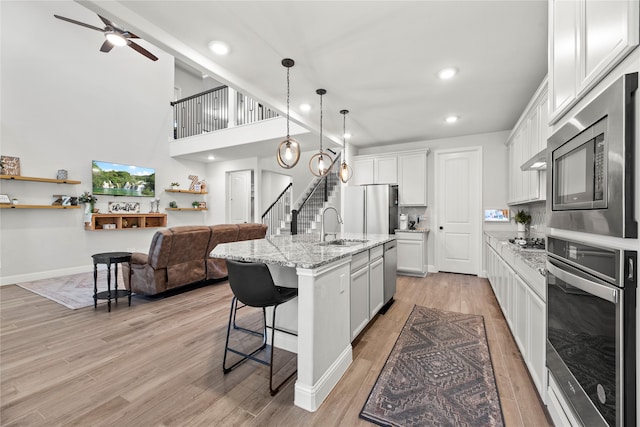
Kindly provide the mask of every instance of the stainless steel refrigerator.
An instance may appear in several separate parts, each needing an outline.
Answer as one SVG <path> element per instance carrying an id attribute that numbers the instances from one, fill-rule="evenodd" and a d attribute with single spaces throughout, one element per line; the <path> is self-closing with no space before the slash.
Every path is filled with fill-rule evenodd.
<path id="1" fill-rule="evenodd" d="M 362 186 L 351 186 L 345 187 L 344 207 L 343 211 L 344 231 L 348 233 L 381 234 L 395 234 L 395 231 L 398 227 L 398 185 L 364 185 Z"/>

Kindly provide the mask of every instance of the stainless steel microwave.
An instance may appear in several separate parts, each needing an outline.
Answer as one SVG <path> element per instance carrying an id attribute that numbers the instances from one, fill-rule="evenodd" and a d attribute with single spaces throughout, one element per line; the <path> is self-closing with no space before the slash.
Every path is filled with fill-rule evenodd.
<path id="1" fill-rule="evenodd" d="M 551 176 L 547 180 L 548 191 L 547 214 L 549 227 L 618 237 L 637 238 L 637 223 L 634 217 L 634 150 L 635 144 L 634 123 L 638 73 L 623 75 L 567 122 L 548 139 L 548 163 Z"/>

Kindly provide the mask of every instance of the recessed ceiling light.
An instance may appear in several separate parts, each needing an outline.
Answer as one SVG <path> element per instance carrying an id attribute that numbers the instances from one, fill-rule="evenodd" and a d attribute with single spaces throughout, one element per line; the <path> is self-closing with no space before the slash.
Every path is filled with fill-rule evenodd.
<path id="1" fill-rule="evenodd" d="M 352 135 L 351 134 L 347 132 L 348 133 L 344 133 L 344 138 L 348 139 L 351 138 Z"/>
<path id="2" fill-rule="evenodd" d="M 230 50 L 229 45 L 221 41 L 214 40 L 209 43 L 209 49 L 214 53 L 218 55 L 226 55 L 228 54 Z"/>
<path id="3" fill-rule="evenodd" d="M 310 111 L 311 109 L 311 105 L 309 104 L 301 104 L 299 108 L 300 108 L 301 111 Z"/>
<path id="4" fill-rule="evenodd" d="M 215 159 L 215 156 L 213 155 L 209 155 L 208 157 L 208 161 L 209 160 L 211 161 Z"/>
<path id="5" fill-rule="evenodd" d="M 439 78 L 445 80 L 450 79 L 456 75 L 457 73 L 457 69 L 452 67 L 448 68 L 446 68 L 441 70 L 438 74 Z"/>
<path id="6" fill-rule="evenodd" d="M 459 119 L 459 117 L 457 116 L 449 116 L 445 118 L 445 122 L 448 123 L 454 123 L 458 121 Z"/>

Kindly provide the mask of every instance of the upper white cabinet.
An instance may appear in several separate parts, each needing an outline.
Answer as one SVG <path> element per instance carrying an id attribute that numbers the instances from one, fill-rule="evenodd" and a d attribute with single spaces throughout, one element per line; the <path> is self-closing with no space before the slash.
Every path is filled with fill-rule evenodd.
<path id="1" fill-rule="evenodd" d="M 548 133 L 548 125 L 547 121 L 549 104 L 546 78 L 541 84 L 518 121 L 508 141 L 509 179 L 509 204 L 527 203 L 546 199 L 546 171 L 522 171 L 520 166 L 538 153 L 546 148 Z"/>
<path id="2" fill-rule="evenodd" d="M 428 150 L 419 150 L 421 151 L 401 152 L 394 154 L 355 156 L 353 160 L 353 177 L 350 185 L 385 184 L 398 184 L 399 200 L 399 206 L 427 206 L 427 158 Z"/>
<path id="3" fill-rule="evenodd" d="M 374 184 L 398 184 L 397 160 L 397 156 L 385 156 L 381 157 L 374 157 Z"/>
<path id="4" fill-rule="evenodd" d="M 398 155 L 398 174 L 399 196 L 399 206 L 427 206 L 427 156 L 425 151 L 420 153 Z"/>
<path id="5" fill-rule="evenodd" d="M 550 0 L 549 41 L 549 56 L 550 120 L 553 124 L 588 91 L 596 84 L 636 46 L 640 37 L 639 18 L 639 2 L 635 0 L 619 0 L 615 1 L 595 0 Z"/>

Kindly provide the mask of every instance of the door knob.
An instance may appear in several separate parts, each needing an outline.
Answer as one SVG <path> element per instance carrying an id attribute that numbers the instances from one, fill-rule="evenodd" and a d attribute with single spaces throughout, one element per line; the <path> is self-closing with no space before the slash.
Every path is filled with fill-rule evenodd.
<path id="1" fill-rule="evenodd" d="M 441 226 L 438 228 L 441 230 L 443 230 L 443 227 Z"/>

